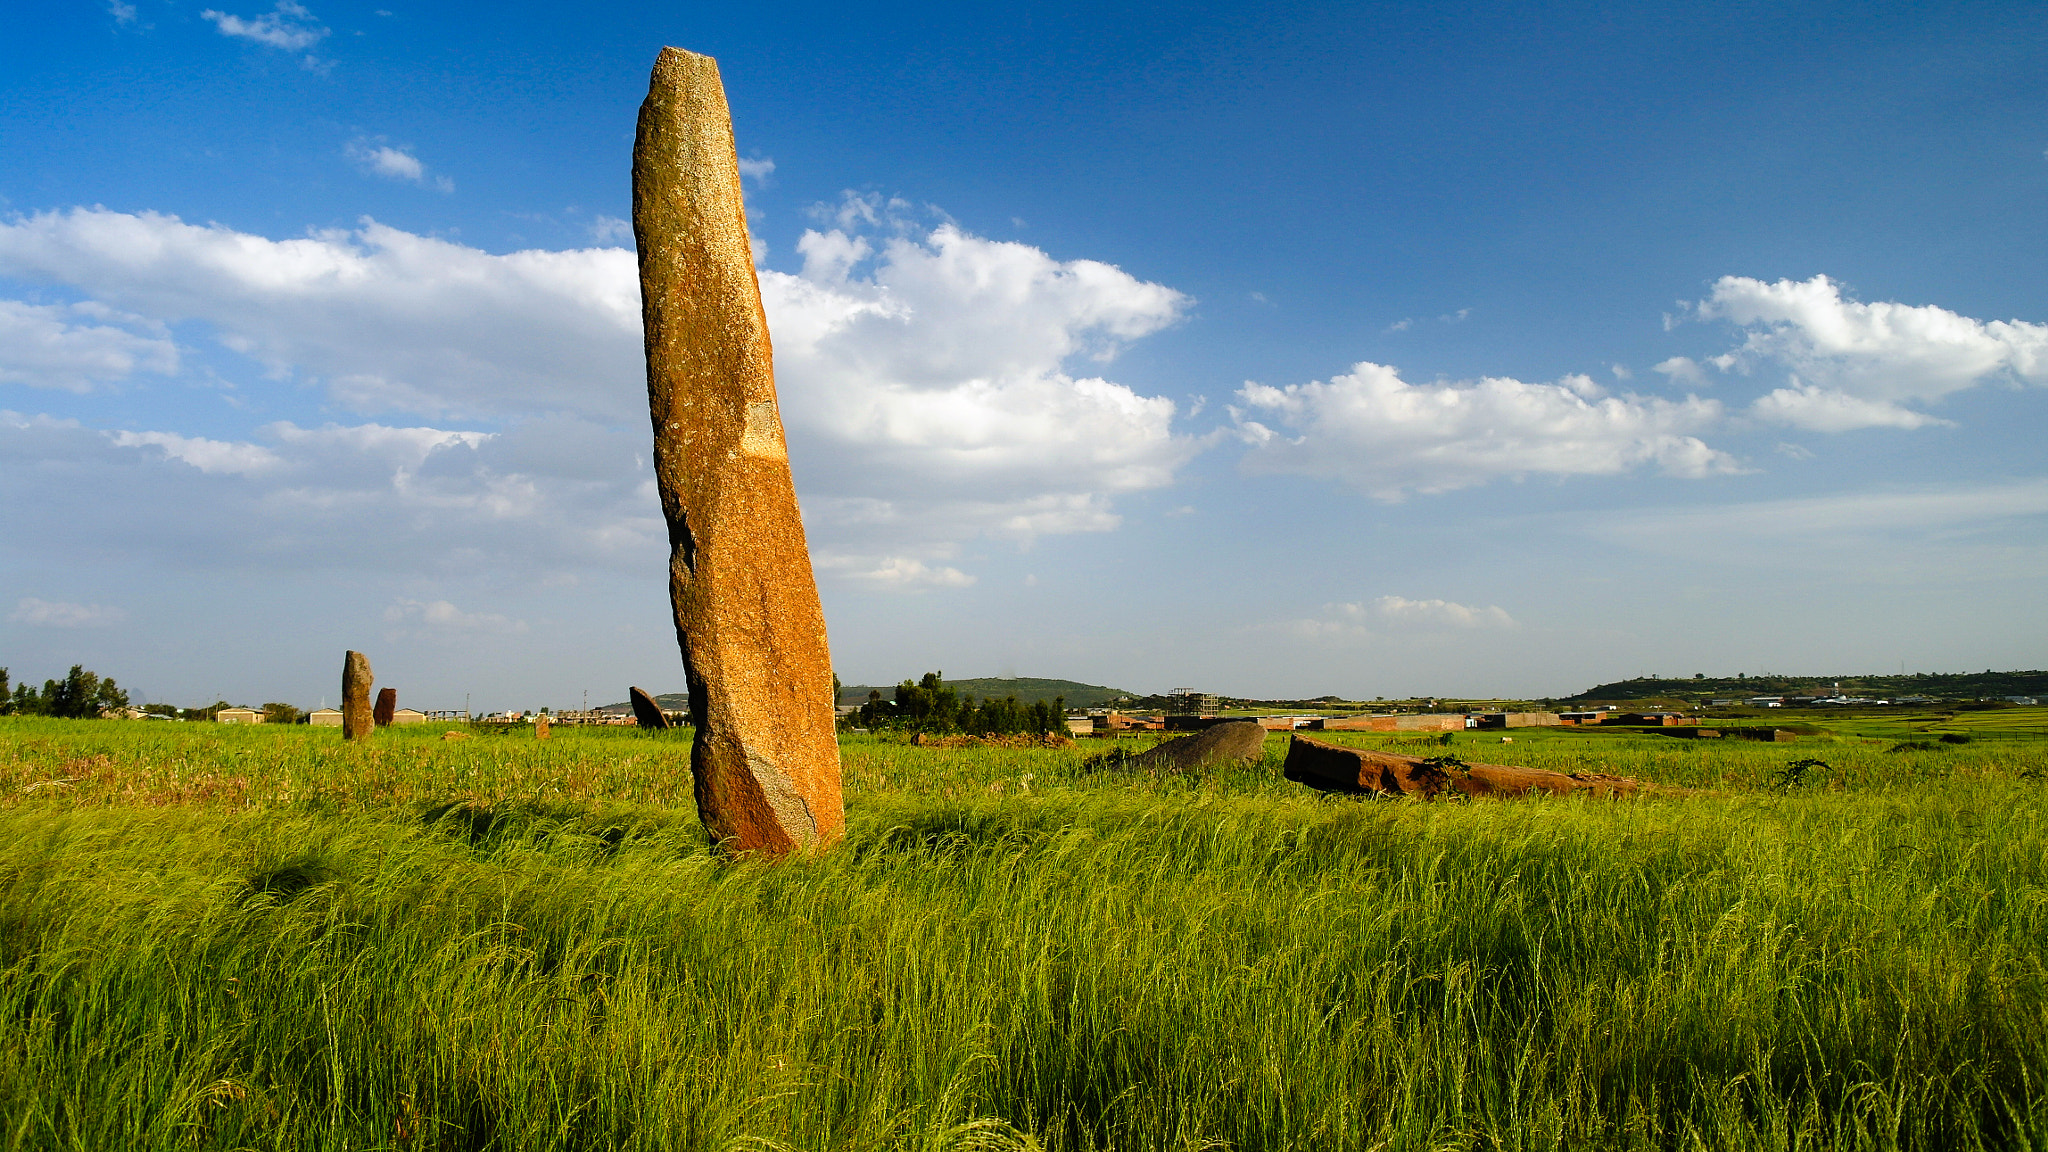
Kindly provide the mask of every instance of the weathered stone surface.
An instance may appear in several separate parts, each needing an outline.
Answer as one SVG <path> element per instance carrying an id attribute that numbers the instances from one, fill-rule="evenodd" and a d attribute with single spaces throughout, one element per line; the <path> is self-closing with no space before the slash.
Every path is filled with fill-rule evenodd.
<path id="1" fill-rule="evenodd" d="M 1510 798 L 1539 792 L 1557 795 L 1580 792 L 1602 797 L 1629 796 L 1648 789 L 1635 779 L 1595 773 L 1561 773 L 1524 767 L 1482 764 L 1449 765 L 1432 763 L 1421 758 L 1373 750 L 1347 748 L 1296 735 L 1291 742 L 1283 770 L 1286 778 L 1321 790 L 1356 794 L 1381 793 L 1430 799 L 1450 792 L 1476 797 Z"/>
<path id="2" fill-rule="evenodd" d="M 378 691 L 373 711 L 374 726 L 381 727 L 392 725 L 397 705 L 397 694 L 395 688 L 387 687 Z"/>
<path id="3" fill-rule="evenodd" d="M 342 682 L 343 735 L 346 740 L 365 741 L 369 739 L 375 726 L 370 694 L 374 681 L 369 661 L 364 654 L 351 650 L 346 652 Z"/>
<path id="4" fill-rule="evenodd" d="M 770 342 L 751 255 L 730 119 L 717 66 L 712 58 L 666 47 L 656 61 L 639 120 L 633 167 L 634 225 L 639 255 L 655 470 L 671 540 L 671 593 L 695 729 L 692 764 L 700 817 L 713 836 L 732 851 L 776 853 L 830 844 L 844 832 L 829 656 L 823 619 L 789 468 L 773 379 Z"/>
<path id="5" fill-rule="evenodd" d="M 550 735 L 550 718 L 544 714 L 535 718 L 535 735 L 537 739 L 548 739 Z"/>
<path id="6" fill-rule="evenodd" d="M 667 717 L 653 697 L 638 687 L 630 687 L 629 698 L 638 725 L 643 729 L 667 730 L 671 727 Z"/>
<path id="7" fill-rule="evenodd" d="M 1194 771 L 1215 764 L 1259 758 L 1262 754 L 1266 730 L 1255 721 L 1235 721 L 1210 727 L 1197 734 L 1164 742 L 1122 762 L 1122 768 L 1139 770 Z"/>

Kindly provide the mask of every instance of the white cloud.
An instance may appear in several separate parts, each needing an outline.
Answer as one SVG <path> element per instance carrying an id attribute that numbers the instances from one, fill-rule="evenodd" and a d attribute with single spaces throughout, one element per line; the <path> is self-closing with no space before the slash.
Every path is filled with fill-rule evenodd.
<path id="1" fill-rule="evenodd" d="M 358 144 L 351 147 L 352 156 L 365 165 L 374 174 L 417 182 L 422 181 L 425 173 L 424 166 L 418 159 L 407 152 L 382 145 L 372 148 Z"/>
<path id="2" fill-rule="evenodd" d="M 1073 376 L 1065 367 L 1075 357 L 1106 364 L 1126 344 L 1175 322 L 1189 303 L 1183 295 L 1094 261 L 1059 261 L 1026 244 L 989 241 L 944 223 L 921 236 L 896 236 L 879 243 L 838 229 L 807 233 L 797 247 L 806 261 L 801 275 L 764 271 L 760 279 L 775 338 L 778 383 L 814 533 L 851 551 L 872 549 L 878 532 L 885 547 L 902 548 L 984 533 L 1017 537 L 1115 528 L 1114 495 L 1164 485 L 1200 445 L 1171 431 L 1176 405 L 1095 375 Z M 851 217 L 891 225 L 879 200 L 849 200 Z"/>
<path id="3" fill-rule="evenodd" d="M 1750 411 L 1761 419 L 1821 432 L 1838 432 L 1874 427 L 1918 428 L 1929 425 L 1947 425 L 1951 422 L 1910 410 L 1890 401 L 1864 398 L 1842 391 L 1805 384 L 1794 377 L 1791 386 L 1774 390 L 1752 403 Z"/>
<path id="4" fill-rule="evenodd" d="M 635 240 L 631 221 L 603 214 L 599 214 L 594 217 L 589 226 L 589 232 L 593 240 L 600 244 L 618 244 L 631 245 Z"/>
<path id="5" fill-rule="evenodd" d="M 740 158 L 737 166 L 742 177 L 753 180 L 758 183 L 765 181 L 775 170 L 776 164 L 771 158 Z"/>
<path id="6" fill-rule="evenodd" d="M 122 447 L 154 446 L 162 450 L 166 458 L 178 460 L 205 473 L 253 475 L 273 469 L 282 462 L 274 452 L 255 444 L 227 442 L 155 431 L 143 432 L 118 431 L 108 434 L 115 445 Z"/>
<path id="7" fill-rule="evenodd" d="M 1511 628 L 1517 625 L 1507 612 L 1496 606 L 1475 607 L 1439 599 L 1416 600 L 1391 595 L 1380 597 L 1372 602 L 1369 609 L 1372 616 L 1391 625 L 1426 627 L 1479 628 Z M 1360 615 L 1365 614 L 1360 605 L 1344 605 L 1346 609 Z"/>
<path id="8" fill-rule="evenodd" d="M 9 622 L 42 627 L 73 628 L 109 627 L 120 623 L 126 619 L 127 613 L 118 607 L 42 600 L 34 597 L 25 597 L 18 601 L 16 609 L 8 616 Z"/>
<path id="9" fill-rule="evenodd" d="M 914 558 L 894 556 L 875 560 L 864 561 L 854 558 L 830 558 L 819 566 L 839 568 L 849 578 L 878 586 L 908 590 L 919 590 L 932 587 L 957 588 L 971 586 L 977 578 L 952 567 L 928 565 Z"/>
<path id="10" fill-rule="evenodd" d="M 570 411 L 613 419 L 644 418 L 644 369 L 641 364 L 637 275 L 632 252 L 614 249 L 492 253 L 367 222 L 356 230 L 278 241 L 152 213 L 133 215 L 94 208 L 36 214 L 0 224 L 0 274 L 60 282 L 162 322 L 205 321 L 225 345 L 260 362 L 274 377 L 312 377 L 336 403 L 358 412 L 411 411 L 426 415 L 496 416 L 529 411 Z"/>
<path id="11" fill-rule="evenodd" d="M 1700 364 L 1688 357 L 1674 356 L 1652 366 L 1652 370 L 1668 377 L 1673 384 L 1693 389 L 1711 387 L 1713 382 Z"/>
<path id="12" fill-rule="evenodd" d="M 447 600 L 422 601 L 407 599 L 398 599 L 385 609 L 384 618 L 386 624 L 394 626 L 394 633 L 476 633 L 521 634 L 528 630 L 526 622 L 511 619 L 501 614 L 463 612 Z"/>
<path id="13" fill-rule="evenodd" d="M 405 181 L 424 186 L 430 184 L 445 193 L 453 193 L 454 182 L 446 176 L 434 176 L 430 181 L 427 166 L 408 150 L 394 147 L 364 138 L 359 138 L 350 142 L 345 149 L 346 155 L 368 174 Z"/>
<path id="14" fill-rule="evenodd" d="M 162 325 L 91 304 L 43 305 L 0 299 L 0 383 L 15 383 L 85 393 L 99 385 L 124 380 L 139 370 L 162 374 L 175 374 L 179 367 L 178 349 Z M 88 317 L 104 323 L 79 322 L 78 317 Z"/>
<path id="15" fill-rule="evenodd" d="M 53 540 L 139 565 L 191 570 L 226 566 L 265 571 L 367 570 L 389 575 L 460 575 L 488 571 L 523 579 L 588 569 L 659 570 L 667 540 L 640 436 L 568 417 L 534 418 L 497 433 L 367 424 L 305 428 L 282 422 L 258 430 L 256 442 L 229 442 L 158 431 L 102 433 L 69 421 L 0 412 L 0 488 L 11 495 L 0 507 L 0 536 L 18 540 Z"/>
<path id="16" fill-rule="evenodd" d="M 1752 409 L 1760 418 L 1826 432 L 1877 426 L 1909 428 L 1940 422 L 1903 405 L 1930 402 L 1984 383 L 2048 385 L 2048 325 L 2019 321 L 1979 321 L 1936 306 L 1847 300 L 1836 282 L 1820 274 L 1808 280 L 1767 282 L 1744 277 L 1724 276 L 1691 313 L 1703 320 L 1724 320 L 1744 330 L 1744 343 L 1708 362 L 1724 371 L 1751 373 L 1770 363 L 1792 371 L 1791 385 L 1771 392 Z"/>
<path id="17" fill-rule="evenodd" d="M 118 25 L 124 26 L 135 22 L 139 16 L 135 5 L 121 2 L 123 0 L 110 0 L 108 11 Z"/>
<path id="18" fill-rule="evenodd" d="M 319 23 L 305 7 L 290 0 L 280 0 L 271 12 L 248 20 L 221 11 L 209 9 L 201 12 L 202 18 L 214 23 L 222 35 L 245 39 L 274 48 L 294 52 L 310 47 L 328 35 L 330 30 Z"/>
<path id="19" fill-rule="evenodd" d="M 1388 594 L 1369 601 L 1325 604 L 1322 616 L 1292 621 L 1281 627 L 1283 631 L 1308 639 L 1353 639 L 1395 632 L 1436 632 L 1518 628 L 1517 622 L 1504 610 L 1496 606 L 1475 607 L 1440 599 L 1415 600 Z"/>
<path id="20" fill-rule="evenodd" d="M 1610 397 L 1588 377 L 1574 376 L 1552 385 L 1495 377 L 1468 384 L 1409 384 L 1392 367 L 1361 361 L 1347 375 L 1277 388 L 1250 382 L 1238 392 L 1247 409 L 1232 409 L 1250 449 L 1243 460 L 1247 471 L 1300 474 L 1342 480 L 1381 500 L 1397 501 L 1410 492 L 1434 493 L 1475 486 L 1502 477 L 1618 474 L 1653 464 L 1669 475 L 1691 478 L 1736 471 L 1735 461 L 1693 436 L 1721 419 L 1719 404 L 1689 396 L 1683 402 L 1633 396 Z"/>
<path id="21" fill-rule="evenodd" d="M 1201 444 L 1174 432 L 1175 402 L 1143 395 L 1100 374 L 1122 347 L 1178 320 L 1188 298 L 1097 261 L 1060 261 L 1029 245 L 989 241 L 948 225 L 906 234 L 889 200 L 858 200 L 850 215 L 895 233 L 876 240 L 834 229 L 805 235 L 803 273 L 759 272 L 775 344 L 781 408 L 814 538 L 840 553 L 937 559 L 948 544 L 983 534 L 1015 539 L 1116 527 L 1115 496 L 1166 484 Z M 272 377 L 321 387 L 330 404 L 362 413 L 411 412 L 429 418 L 519 419 L 546 412 L 646 435 L 636 258 L 626 249 L 492 253 L 375 224 L 281 241 L 158 215 L 79 209 L 0 222 L 0 274 L 59 282 L 162 323 L 203 322 L 223 346 L 255 360 Z M 280 429 L 257 446 L 281 458 L 270 481 L 283 484 L 310 444 Z M 211 451 L 211 465 L 253 467 L 260 457 Z"/>

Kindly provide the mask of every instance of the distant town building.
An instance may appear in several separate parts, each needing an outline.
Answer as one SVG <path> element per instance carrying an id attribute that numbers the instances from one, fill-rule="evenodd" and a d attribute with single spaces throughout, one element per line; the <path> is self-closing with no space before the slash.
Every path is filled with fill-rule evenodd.
<path id="1" fill-rule="evenodd" d="M 343 723 L 343 714 L 341 710 L 329 707 L 325 707 L 308 713 L 307 724 L 315 726 L 325 726 L 340 727 Z"/>
<path id="2" fill-rule="evenodd" d="M 391 723 L 397 725 L 423 723 L 428 719 L 427 714 L 421 711 L 409 708 L 401 708 L 394 711 L 392 715 Z"/>
<path id="3" fill-rule="evenodd" d="M 215 715 L 216 722 L 227 724 L 260 724 L 266 722 L 263 712 L 244 707 L 231 707 L 219 710 Z"/>

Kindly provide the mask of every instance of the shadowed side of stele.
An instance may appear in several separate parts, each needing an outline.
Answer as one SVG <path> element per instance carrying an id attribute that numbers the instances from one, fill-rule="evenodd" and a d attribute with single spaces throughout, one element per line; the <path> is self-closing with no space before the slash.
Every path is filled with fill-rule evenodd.
<path id="1" fill-rule="evenodd" d="M 706 829 L 730 851 L 776 853 L 830 844 L 844 831 L 827 637 L 784 445 L 773 376 L 770 342 L 749 244 L 731 122 L 715 60 L 669 47 L 657 59 L 639 121 L 633 168 L 634 226 L 639 256 L 656 476 L 671 539 L 670 586 L 695 732 L 692 759 L 697 804 Z"/>

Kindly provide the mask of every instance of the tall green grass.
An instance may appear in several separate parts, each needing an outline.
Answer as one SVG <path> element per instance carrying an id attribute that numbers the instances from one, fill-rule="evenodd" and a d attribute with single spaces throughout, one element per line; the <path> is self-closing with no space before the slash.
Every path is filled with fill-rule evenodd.
<path id="1" fill-rule="evenodd" d="M 2048 913 L 2040 747 L 1892 752 L 1884 741 L 1725 746 L 1644 738 L 1453 744 L 1465 759 L 1601 767 L 1709 790 L 1689 798 L 1433 805 L 1324 799 L 1278 779 L 1274 762 L 1202 777 L 1130 777 L 1089 767 L 1086 750 L 926 749 L 868 739 L 848 742 L 849 840 L 831 853 L 776 863 L 718 860 L 689 811 L 686 740 L 558 730 L 554 740 L 385 733 L 365 751 L 312 731 L 0 721 L 0 1140 L 9 1148 L 919 1149 L 2008 1148 L 2048 1143 L 2048 999 L 2042 960 Z M 1794 788 L 1776 786 L 1794 756 L 1830 762 Z"/>

